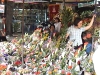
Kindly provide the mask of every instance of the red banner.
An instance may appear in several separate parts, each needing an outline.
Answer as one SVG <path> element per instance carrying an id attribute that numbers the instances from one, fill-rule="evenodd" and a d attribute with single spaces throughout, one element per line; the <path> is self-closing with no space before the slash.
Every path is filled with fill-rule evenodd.
<path id="1" fill-rule="evenodd" d="M 50 4 L 49 7 L 49 15 L 50 21 L 54 19 L 53 18 L 59 11 L 59 6 L 60 8 L 59 4 Z"/>

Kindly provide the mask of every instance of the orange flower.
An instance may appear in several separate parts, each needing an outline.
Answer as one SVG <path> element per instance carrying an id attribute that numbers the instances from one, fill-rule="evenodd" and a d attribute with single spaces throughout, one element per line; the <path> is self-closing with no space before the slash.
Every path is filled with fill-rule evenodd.
<path id="1" fill-rule="evenodd" d="M 78 51 L 75 51 L 74 56 L 77 56 L 78 55 Z"/>
<path id="2" fill-rule="evenodd" d="M 56 68 L 55 67 L 54 72 L 57 72 L 58 70 L 58 68 Z"/>
<path id="3" fill-rule="evenodd" d="M 7 70 L 6 75 L 12 75 L 11 72 L 12 71 L 8 71 Z"/>
<path id="4" fill-rule="evenodd" d="M 0 70 L 3 70 L 7 68 L 7 66 L 5 65 L 0 65 Z"/>
<path id="5" fill-rule="evenodd" d="M 52 71 L 48 71 L 48 73 L 49 75 L 52 74 Z"/>
<path id="6" fill-rule="evenodd" d="M 37 67 L 33 65 L 32 68 L 33 68 Z"/>
<path id="7" fill-rule="evenodd" d="M 47 66 L 45 65 L 47 64 L 43 64 L 43 67 Z"/>
<path id="8" fill-rule="evenodd" d="M 39 68 L 42 68 L 44 66 L 40 65 Z"/>
<path id="9" fill-rule="evenodd" d="M 72 66 L 68 66 L 68 69 L 72 69 Z"/>

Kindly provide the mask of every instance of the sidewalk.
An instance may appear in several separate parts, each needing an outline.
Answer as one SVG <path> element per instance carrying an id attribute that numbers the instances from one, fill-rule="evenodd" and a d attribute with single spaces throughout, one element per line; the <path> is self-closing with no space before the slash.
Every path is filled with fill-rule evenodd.
<path id="1" fill-rule="evenodd" d="M 13 33 L 12 36 L 8 35 L 6 35 L 7 40 L 10 41 L 15 38 L 17 37 L 18 39 L 22 38 L 22 33 L 18 32 L 19 33 Z M 28 34 L 28 35 L 32 35 L 32 32 L 31 32 L 29 33 Z M 24 32 L 23 36 L 25 34 Z"/>
<path id="2" fill-rule="evenodd" d="M 20 33 L 16 33 L 18 34 L 14 34 L 11 36 L 7 35 L 6 37 L 8 41 L 12 41 L 11 40 L 17 37 L 18 39 L 22 38 L 22 34 Z"/>

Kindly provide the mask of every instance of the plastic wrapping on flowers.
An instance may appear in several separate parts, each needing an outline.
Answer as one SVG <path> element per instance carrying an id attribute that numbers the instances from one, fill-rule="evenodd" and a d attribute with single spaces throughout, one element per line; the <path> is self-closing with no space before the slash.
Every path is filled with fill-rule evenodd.
<path id="1" fill-rule="evenodd" d="M 25 34 L 24 39 L 24 43 L 22 46 L 22 39 L 13 39 L 12 42 L 1 42 L 0 45 L 0 71 L 1 75 L 10 75 L 15 74 L 19 75 L 23 74 L 32 75 L 59 75 L 63 74 L 68 75 L 79 75 L 84 71 L 92 72 L 94 71 L 93 66 L 91 59 L 90 60 L 91 55 L 87 56 L 85 52 L 85 50 L 81 50 L 79 49 L 77 53 L 74 52 L 76 52 L 71 45 L 71 42 L 70 42 L 66 44 L 66 42 L 62 42 L 62 36 L 58 41 L 50 39 L 47 35 L 48 35 L 48 33 L 44 36 L 45 35 L 41 33 L 40 30 L 36 30 L 32 35 Z M 22 59 L 22 49 L 23 51 L 23 60 L 24 64 L 23 66 Z M 22 48 L 23 45 L 23 50 Z"/>

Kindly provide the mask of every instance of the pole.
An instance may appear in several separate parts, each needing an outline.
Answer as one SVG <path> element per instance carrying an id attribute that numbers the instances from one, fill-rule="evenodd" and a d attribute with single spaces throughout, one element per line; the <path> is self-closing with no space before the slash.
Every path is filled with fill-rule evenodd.
<path id="1" fill-rule="evenodd" d="M 95 13 L 97 13 L 97 0 L 95 0 Z"/>
<path id="2" fill-rule="evenodd" d="M 95 2 L 94 3 L 95 3 L 95 9 L 94 10 L 95 11 L 94 14 L 97 14 L 99 12 L 97 11 L 97 0 L 94 0 Z M 94 45 L 93 42 L 94 42 L 94 38 L 95 38 L 95 36 L 92 37 L 92 51 L 94 51 L 93 47 L 94 48 Z M 95 30 L 94 26 L 93 26 L 93 32 L 92 33 L 94 33 L 94 30 Z M 97 16 L 97 17 L 99 17 Z M 94 22 L 94 23 L 96 23 Z M 93 35 L 95 35 L 93 34 Z M 95 21 L 95 20 L 94 20 Z"/>
<path id="3" fill-rule="evenodd" d="M 65 6 L 65 0 L 63 0 L 63 9 Z"/>
<path id="4" fill-rule="evenodd" d="M 23 0 L 22 9 L 23 9 L 22 14 L 22 66 L 24 66 L 24 61 L 23 57 L 24 53 L 23 48 L 24 50 L 24 0 Z"/>

